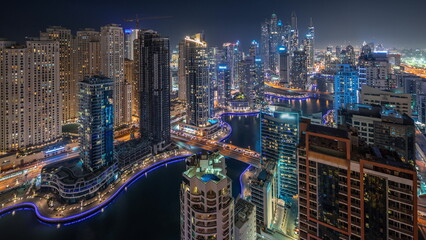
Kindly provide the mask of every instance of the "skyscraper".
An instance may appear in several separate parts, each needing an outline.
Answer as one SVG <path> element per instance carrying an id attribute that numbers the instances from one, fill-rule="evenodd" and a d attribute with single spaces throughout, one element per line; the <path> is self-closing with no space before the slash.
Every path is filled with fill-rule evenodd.
<path id="1" fill-rule="evenodd" d="M 315 56 L 315 50 L 314 39 L 315 33 L 312 18 L 310 18 L 310 22 L 306 36 L 306 45 L 304 46 L 307 56 L 307 67 L 309 72 L 311 72 L 314 70 Z"/>
<path id="2" fill-rule="evenodd" d="M 138 37 L 139 31 L 141 30 L 137 29 L 125 29 L 124 32 L 124 52 L 125 58 L 130 60 L 134 60 L 134 42 Z"/>
<path id="3" fill-rule="evenodd" d="M 75 203 L 81 200 L 86 200 L 98 196 L 99 191 L 106 188 L 109 184 L 118 179 L 117 168 L 117 164 L 114 154 L 114 121 L 113 98 L 113 81 L 107 77 L 99 76 L 86 77 L 78 83 L 79 109 L 79 145 L 80 159 L 71 159 L 65 164 L 61 162 L 52 163 L 44 167 L 41 172 L 41 187 L 46 188 L 51 191 L 58 197 L 70 203 Z"/>
<path id="4" fill-rule="evenodd" d="M 287 48 L 283 46 L 279 48 L 280 59 L 279 57 L 280 80 L 281 83 L 286 85 L 287 86 L 289 85 L 290 81 L 290 77 L 291 61 L 291 57 L 288 51 L 288 48 Z"/>
<path id="5" fill-rule="evenodd" d="M 297 17 L 295 12 L 293 11 L 291 14 L 291 19 L 290 32 L 288 37 L 289 39 L 288 41 L 289 45 L 288 47 L 291 54 L 292 55 L 294 51 L 297 51 L 299 47 L 298 28 L 297 21 Z"/>
<path id="6" fill-rule="evenodd" d="M 359 58 L 359 65 L 360 73 L 363 76 L 362 83 L 368 85 L 372 87 L 377 88 L 384 90 L 388 90 L 395 87 L 391 82 L 390 78 L 391 68 L 388 57 L 386 52 L 370 53 L 365 49 L 365 54 L 362 54 Z"/>
<path id="7" fill-rule="evenodd" d="M 334 108 L 337 112 L 340 108 L 344 107 L 349 104 L 359 103 L 358 102 L 359 84 L 358 73 L 353 65 L 347 64 L 338 64 L 338 70 L 334 77 Z M 337 119 L 337 113 L 336 115 L 336 121 Z"/>
<path id="8" fill-rule="evenodd" d="M 139 33 L 138 39 L 136 42 L 138 45 L 138 55 L 136 60 L 138 71 L 139 93 L 140 105 L 139 111 L 140 121 L 140 132 L 142 138 L 147 138 L 150 142 L 154 153 L 164 150 L 170 143 L 170 70 L 169 39 L 160 36 L 157 32 L 150 30 L 144 30 Z"/>
<path id="9" fill-rule="evenodd" d="M 51 143 L 53 143 L 61 139 L 62 135 L 62 104 L 60 86 L 60 51 L 58 42 L 51 40 L 40 40 L 34 39 L 26 42 L 26 46 L 20 46 L 16 45 L 12 42 L 0 41 L 0 109 L 2 113 L 0 116 L 0 152 L 23 150 L 30 148 L 39 148 Z"/>
<path id="10" fill-rule="evenodd" d="M 279 74 L 279 57 L 278 48 L 284 44 L 285 40 L 284 27 L 282 21 L 278 19 L 277 14 L 272 14 L 271 18 L 264 21 L 261 26 L 261 49 L 262 59 L 264 62 L 264 66 L 265 70 L 271 71 L 272 74 Z"/>
<path id="11" fill-rule="evenodd" d="M 83 166 L 88 170 L 94 172 L 106 166 L 111 165 L 114 161 L 114 157 L 113 153 L 114 147 L 113 143 L 114 139 L 114 121 L 113 98 L 113 81 L 109 78 L 98 76 L 88 77 L 79 82 L 79 133 L 80 157 L 83 162 Z"/>
<path id="12" fill-rule="evenodd" d="M 180 195 L 181 203 L 180 209 L 181 225 L 181 239 L 185 240 L 194 239 L 214 239 L 221 240 L 232 239 L 234 235 L 234 208 L 231 185 L 231 180 L 226 174 L 225 158 L 217 152 L 211 153 L 204 152 L 187 158 L 187 169 L 183 174 L 183 181 L 181 185 Z"/>
<path id="13" fill-rule="evenodd" d="M 203 127 L 207 125 L 212 113 L 210 107 L 211 96 L 210 85 L 208 77 L 207 58 L 207 44 L 203 39 L 202 34 L 199 33 L 190 37 L 188 36 L 179 43 L 179 82 L 180 80 L 179 89 L 179 94 L 181 97 L 181 91 L 186 91 L 183 95 L 187 105 L 187 114 L 186 123 L 192 125 L 199 127 Z M 183 89 L 180 88 L 184 85 Z"/>
<path id="14" fill-rule="evenodd" d="M 131 109 L 129 109 L 130 104 L 128 103 L 129 99 L 128 93 L 131 92 L 128 87 L 129 83 L 126 83 L 124 76 L 124 33 L 122 28 L 116 24 L 111 24 L 101 27 L 100 47 L 101 49 L 101 73 L 114 81 L 114 98 L 115 124 L 118 126 L 131 122 Z"/>
<path id="15" fill-rule="evenodd" d="M 231 98 L 232 83 L 231 82 L 231 72 L 227 64 L 220 64 L 222 65 L 218 65 L 218 83 L 217 87 L 218 99 L 218 104 L 223 107 L 227 105 L 227 103 Z"/>
<path id="16" fill-rule="evenodd" d="M 299 189 L 299 203 L 300 239 L 417 239 L 418 234 L 417 217 L 417 174 L 413 165 L 400 159 L 397 154 L 375 147 L 365 147 L 358 143 L 356 134 L 344 130 L 316 125 L 308 125 L 301 130 L 302 138 L 298 151 Z"/>
<path id="17" fill-rule="evenodd" d="M 297 50 L 293 52 L 293 55 L 291 63 L 291 73 L 290 77 L 291 81 L 290 82 L 291 87 L 301 89 L 305 89 L 305 88 L 307 84 L 307 56 L 305 52 L 301 50 Z"/>
<path id="18" fill-rule="evenodd" d="M 299 123 L 300 113 L 288 107 L 279 105 L 269 105 L 261 112 L 261 144 L 262 148 L 261 152 L 263 161 L 273 161 L 277 163 L 278 169 L 278 177 L 277 181 L 278 185 L 278 197 L 282 199 L 291 198 L 297 195 L 298 191 L 297 172 L 297 147 L 299 140 Z"/>
<path id="19" fill-rule="evenodd" d="M 62 120 L 64 123 L 68 122 L 72 122 L 76 120 L 77 116 L 77 84 L 76 80 L 73 75 L 72 42 L 72 37 L 71 30 L 58 26 L 52 26 L 47 28 L 45 32 L 41 32 L 40 35 L 41 39 L 52 40 L 59 42 L 59 68 L 60 86 L 60 90 L 62 94 Z"/>
<path id="20" fill-rule="evenodd" d="M 259 43 L 255 40 L 253 40 L 250 45 L 249 52 L 249 56 L 254 58 L 259 57 L 260 57 L 259 50 Z"/>
<path id="21" fill-rule="evenodd" d="M 99 75 L 101 71 L 101 58 L 100 37 L 100 33 L 92 29 L 87 28 L 76 32 L 76 36 L 72 43 L 73 47 L 73 58 L 74 76 L 77 87 L 79 81 L 83 80 L 87 76 Z"/>

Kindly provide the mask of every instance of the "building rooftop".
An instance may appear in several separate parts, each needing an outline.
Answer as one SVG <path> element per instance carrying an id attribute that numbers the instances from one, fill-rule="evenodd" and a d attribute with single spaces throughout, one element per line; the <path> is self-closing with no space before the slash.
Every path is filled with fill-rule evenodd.
<path id="1" fill-rule="evenodd" d="M 218 182 L 222 180 L 227 178 L 226 173 L 225 159 L 224 156 L 217 152 L 202 151 L 201 153 L 195 154 L 187 158 L 187 170 L 182 174 L 188 178 L 197 178 L 204 182 L 215 181 L 213 182 Z"/>
<path id="2" fill-rule="evenodd" d="M 340 138 L 349 139 L 349 132 L 346 130 L 335 128 L 328 127 L 320 125 L 316 125 L 310 124 L 309 126 L 308 124 L 307 131 L 310 132 L 320 134 L 328 136 L 331 136 Z"/>
<path id="3" fill-rule="evenodd" d="M 235 223 L 235 227 L 240 228 L 249 220 L 249 216 L 253 214 L 255 211 L 255 205 L 250 202 L 240 198 L 240 199 L 237 200 L 235 204 L 235 208 L 234 213 L 235 211 L 235 217 L 234 221 Z"/>

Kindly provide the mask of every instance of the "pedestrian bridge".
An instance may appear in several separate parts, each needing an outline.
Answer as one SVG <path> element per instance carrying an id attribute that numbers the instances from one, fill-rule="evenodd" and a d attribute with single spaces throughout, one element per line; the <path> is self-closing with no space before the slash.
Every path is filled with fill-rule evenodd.
<path id="1" fill-rule="evenodd" d="M 172 135 L 172 139 L 178 142 L 180 142 L 209 151 L 217 151 L 221 154 L 228 157 L 233 158 L 259 168 L 260 168 L 260 154 L 257 152 L 249 149 L 243 148 L 230 144 L 218 141 L 208 139 L 179 132 L 174 131 Z"/>

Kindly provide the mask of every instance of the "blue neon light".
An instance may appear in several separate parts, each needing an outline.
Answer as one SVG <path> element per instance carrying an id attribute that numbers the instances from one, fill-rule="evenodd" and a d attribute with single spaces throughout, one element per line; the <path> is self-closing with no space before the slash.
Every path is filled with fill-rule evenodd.
<path id="1" fill-rule="evenodd" d="M 144 174 L 155 170 L 165 165 L 185 160 L 189 155 L 182 155 L 166 159 L 153 165 L 146 169 L 141 170 L 140 172 L 135 175 L 120 187 L 114 194 L 101 204 L 93 208 L 81 213 L 71 216 L 63 218 L 53 218 L 45 217 L 41 215 L 37 206 L 33 203 L 22 203 L 11 206 L 4 209 L 0 211 L 0 216 L 3 216 L 12 212 L 24 209 L 30 209 L 34 211 L 38 219 L 45 223 L 51 224 L 64 223 L 64 225 L 68 225 L 82 221 L 96 215 L 101 212 L 104 208 L 108 207 L 117 196 L 127 187 L 131 185 L 135 182 L 142 177 L 146 175 Z"/>
<path id="2" fill-rule="evenodd" d="M 60 147 L 58 148 L 52 149 L 45 152 L 46 154 L 58 151 L 64 150 L 66 148 L 64 147 Z"/>

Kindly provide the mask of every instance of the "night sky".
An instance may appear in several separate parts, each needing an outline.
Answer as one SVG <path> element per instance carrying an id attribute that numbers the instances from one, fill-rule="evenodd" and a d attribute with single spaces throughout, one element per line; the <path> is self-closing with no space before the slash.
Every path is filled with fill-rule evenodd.
<path id="1" fill-rule="evenodd" d="M 252 39 L 260 40 L 260 23 L 272 13 L 276 13 L 284 22 L 289 22 L 290 13 L 293 9 L 298 17 L 300 34 L 305 35 L 309 17 L 313 17 L 316 33 L 316 47 L 322 48 L 328 45 L 343 44 L 351 44 L 358 47 L 363 41 L 381 43 L 386 47 L 426 48 L 426 0 L 362 0 L 342 1 L 330 0 L 325 1 L 317 0 L 240 0 L 236 1 L 228 0 L 195 1 L 181 0 L 120 0 L 112 1 L 104 0 L 87 1 L 79 0 L 57 1 L 5 1 L 2 5 L 2 12 L 0 16 L 0 37 L 22 42 L 25 36 L 38 36 L 38 32 L 51 25 L 59 25 L 70 28 L 74 31 L 86 27 L 98 28 L 102 25 L 110 23 L 117 23 L 129 28 L 132 24 L 124 22 L 123 19 L 132 17 L 136 14 L 144 16 L 173 16 L 173 18 L 157 20 L 147 20 L 141 23 L 143 28 L 151 28 L 158 31 L 163 35 L 170 37 L 172 44 L 176 44 L 182 37 L 204 30 L 209 46 L 217 46 L 224 42 L 240 40 L 245 48 Z"/>

